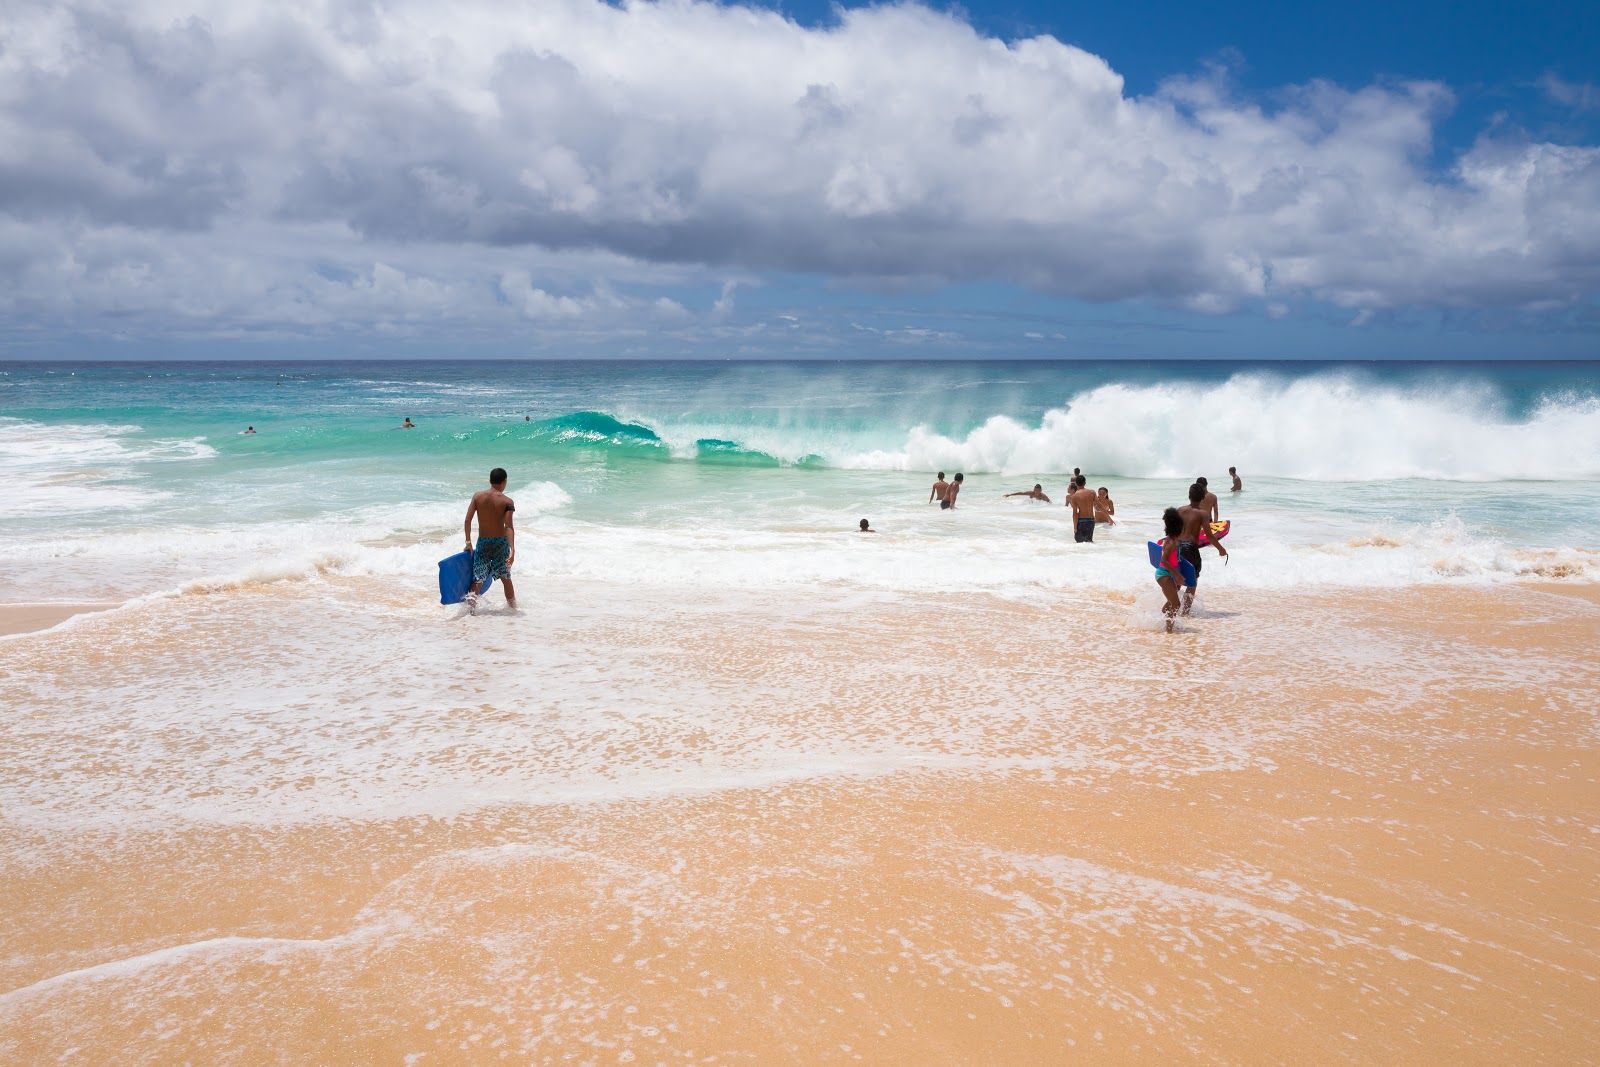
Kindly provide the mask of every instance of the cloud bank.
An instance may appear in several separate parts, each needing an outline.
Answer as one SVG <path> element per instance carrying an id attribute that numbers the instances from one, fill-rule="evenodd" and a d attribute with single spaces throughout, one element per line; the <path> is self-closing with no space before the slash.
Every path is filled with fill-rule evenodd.
<path id="1" fill-rule="evenodd" d="M 960 19 L 912 5 L 849 10 L 834 27 L 804 28 L 768 11 L 696 2 L 606 4 L 585 0 L 417 2 L 143 0 L 140 4 L 12 1 L 0 29 L 0 307 L 12 321 L 67 322 L 91 314 L 178 330 L 306 329 L 451 321 L 574 329 L 596 321 L 671 324 L 693 316 L 663 294 L 619 295 L 613 281 L 665 286 L 696 276 L 724 294 L 695 315 L 717 322 L 732 309 L 733 280 L 776 271 L 885 285 L 997 281 L 1091 301 L 1145 300 L 1216 313 L 1258 303 L 1276 317 L 1293 301 L 1322 301 L 1363 313 L 1411 306 L 1557 308 L 1600 292 L 1600 148 L 1488 135 L 1441 169 L 1433 158 L 1432 127 L 1452 104 L 1447 87 L 1419 81 L 1348 89 L 1320 83 L 1286 89 L 1267 106 L 1233 96 L 1221 79 L 1173 79 L 1152 96 L 1131 98 L 1107 61 L 1048 37 L 1007 42 L 984 37 Z"/>

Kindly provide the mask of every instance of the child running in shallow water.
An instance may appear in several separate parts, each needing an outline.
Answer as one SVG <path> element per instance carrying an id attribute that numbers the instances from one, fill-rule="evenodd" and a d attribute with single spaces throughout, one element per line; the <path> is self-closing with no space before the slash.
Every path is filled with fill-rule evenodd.
<path id="1" fill-rule="evenodd" d="M 1162 610 L 1166 618 L 1166 629 L 1170 634 L 1175 628 L 1175 620 L 1180 608 L 1179 586 L 1181 581 L 1181 572 L 1178 549 L 1178 535 L 1182 532 L 1184 523 L 1176 508 L 1168 507 L 1163 514 L 1165 536 L 1161 543 L 1160 564 L 1155 570 L 1156 581 L 1167 600 Z"/>

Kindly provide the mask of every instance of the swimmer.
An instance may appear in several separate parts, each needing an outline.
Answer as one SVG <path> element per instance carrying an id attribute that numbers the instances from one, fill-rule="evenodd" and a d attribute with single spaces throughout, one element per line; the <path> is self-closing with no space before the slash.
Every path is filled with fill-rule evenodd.
<path id="1" fill-rule="evenodd" d="M 944 503 L 940 506 L 944 509 L 953 509 L 958 495 L 964 482 L 964 474 L 959 472 L 954 475 L 953 481 L 948 487 Z"/>
<path id="2" fill-rule="evenodd" d="M 1021 491 L 1004 494 L 1006 497 L 1023 496 L 1035 500 L 1039 500 L 1047 503 L 1051 502 L 1050 498 L 1042 491 L 1042 487 L 1040 483 L 1035 483 L 1031 491 Z"/>
<path id="3" fill-rule="evenodd" d="M 1097 524 L 1115 525 L 1114 515 L 1115 511 L 1114 501 L 1109 497 L 1108 489 L 1103 486 L 1098 488 L 1098 494 L 1094 502 L 1094 516 Z"/>
<path id="4" fill-rule="evenodd" d="M 936 482 L 933 484 L 928 502 L 939 501 L 942 509 L 948 508 L 949 485 L 946 481 L 945 472 L 939 470 Z"/>
<path id="5" fill-rule="evenodd" d="M 1228 471 L 1232 479 L 1232 486 L 1231 491 L 1236 493 L 1242 491 L 1242 482 L 1235 467 L 1229 466 Z"/>
<path id="6" fill-rule="evenodd" d="M 1219 521 L 1218 497 L 1209 490 L 1206 477 L 1201 476 L 1196 479 L 1196 483 L 1205 491 L 1204 500 L 1201 506 L 1207 510 L 1210 517 L 1209 521 L 1214 522 Z"/>
<path id="7" fill-rule="evenodd" d="M 1180 599 L 1178 589 L 1181 579 L 1177 535 L 1182 531 L 1183 521 L 1176 508 L 1168 507 L 1163 514 L 1165 536 L 1161 542 L 1160 565 L 1155 570 L 1155 578 L 1166 599 L 1162 611 L 1166 618 L 1166 629 L 1168 633 L 1174 632 L 1176 617 L 1180 609 Z"/>
<path id="8" fill-rule="evenodd" d="M 1074 521 L 1074 543 L 1092 543 L 1094 535 L 1096 493 L 1088 488 L 1086 476 L 1078 474 L 1075 480 L 1075 487 L 1068 499 Z"/>
<path id="9" fill-rule="evenodd" d="M 414 423 L 410 419 L 408 415 L 405 419 L 401 428 L 416 428 Z"/>
<path id="10" fill-rule="evenodd" d="M 864 518 L 860 520 L 858 532 L 861 533 L 877 533 L 871 527 L 868 519 Z"/>
<path id="11" fill-rule="evenodd" d="M 244 435 L 252 435 L 257 433 L 252 426 L 247 426 L 246 431 L 242 431 Z"/>

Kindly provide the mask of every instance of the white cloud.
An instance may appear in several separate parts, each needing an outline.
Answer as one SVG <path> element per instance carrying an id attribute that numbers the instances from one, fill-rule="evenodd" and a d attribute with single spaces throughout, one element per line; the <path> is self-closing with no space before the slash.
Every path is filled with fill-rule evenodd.
<path id="1" fill-rule="evenodd" d="M 804 29 L 771 12 L 681 0 L 614 7 L 592 0 L 346 3 L 335 0 L 146 0 L 138 4 L 12 0 L 0 33 L 0 301 L 14 315 L 142 312 L 180 325 L 319 324 L 355 315 L 389 323 L 508 312 L 546 328 L 617 316 L 663 317 L 665 304 L 619 298 L 600 282 L 589 297 L 553 295 L 598 256 L 633 271 L 789 272 L 882 282 L 1003 281 L 1092 300 L 1149 299 L 1212 314 L 1259 301 L 1323 300 L 1364 313 L 1409 305 L 1559 307 L 1600 290 L 1600 149 L 1486 136 L 1440 177 L 1427 168 L 1435 120 L 1451 105 L 1446 88 L 1419 82 L 1348 90 L 1318 83 L 1287 91 L 1274 111 L 1234 96 L 1218 80 L 1175 79 L 1152 97 L 1130 98 L 1107 61 L 1047 37 L 1007 43 L 984 38 L 957 18 L 909 5 L 848 10 L 835 28 Z M 727 282 L 709 318 L 731 314 L 735 283 Z"/>

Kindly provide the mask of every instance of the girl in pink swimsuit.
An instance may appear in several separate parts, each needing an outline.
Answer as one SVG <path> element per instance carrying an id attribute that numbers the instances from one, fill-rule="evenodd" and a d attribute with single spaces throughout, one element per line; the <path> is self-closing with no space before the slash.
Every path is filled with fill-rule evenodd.
<path id="1" fill-rule="evenodd" d="M 1166 618 L 1166 629 L 1169 633 L 1175 630 L 1175 619 L 1180 607 L 1178 587 L 1181 580 L 1181 573 L 1177 543 L 1177 535 L 1182 531 L 1183 521 L 1176 508 L 1170 507 L 1163 512 L 1163 522 L 1166 535 L 1161 543 L 1160 564 L 1155 570 L 1156 580 L 1167 601 L 1162 610 Z"/>

